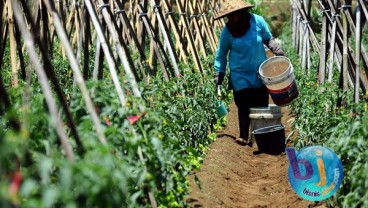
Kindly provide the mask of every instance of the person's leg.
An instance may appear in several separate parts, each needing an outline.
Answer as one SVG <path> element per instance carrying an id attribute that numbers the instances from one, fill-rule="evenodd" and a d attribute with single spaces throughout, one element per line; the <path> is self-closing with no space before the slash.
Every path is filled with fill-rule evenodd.
<path id="1" fill-rule="evenodd" d="M 234 95 L 234 99 L 236 106 L 237 104 L 238 112 L 238 117 L 240 134 L 239 137 L 246 141 L 248 140 L 249 124 L 249 110 L 250 106 L 249 97 L 251 89 L 244 89 L 233 93 L 235 94 Z"/>
<path id="2" fill-rule="evenodd" d="M 238 110 L 238 115 L 239 125 L 240 135 L 239 135 L 243 140 L 248 141 L 249 130 L 250 120 L 249 116 L 250 112 L 250 108 L 255 107 L 266 107 L 268 106 L 268 102 L 269 96 L 267 88 L 265 86 L 256 89 L 252 88 L 245 89 L 235 92 L 234 93 L 234 100 L 237 106 Z"/>
<path id="3" fill-rule="evenodd" d="M 268 107 L 269 103 L 269 94 L 268 90 L 264 84 L 262 87 L 258 88 L 253 90 L 252 93 L 250 100 L 250 108 L 255 107 Z"/>

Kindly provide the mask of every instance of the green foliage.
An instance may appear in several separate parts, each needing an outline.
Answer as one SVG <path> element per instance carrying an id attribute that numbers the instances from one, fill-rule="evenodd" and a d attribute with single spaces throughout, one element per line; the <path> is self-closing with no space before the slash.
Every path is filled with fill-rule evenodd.
<path id="1" fill-rule="evenodd" d="M 212 79 L 205 79 L 198 73 L 187 73 L 181 78 L 174 78 L 167 82 L 159 78 L 153 78 L 149 84 L 141 83 L 143 99 L 132 96 L 128 88 L 124 89 L 128 103 L 121 107 L 114 85 L 109 81 L 105 80 L 88 83 L 88 87 L 97 110 L 109 145 L 103 146 L 99 141 L 79 90 L 70 93 L 70 108 L 85 150 L 84 155 L 76 155 L 76 162 L 70 162 L 65 158 L 46 107 L 44 99 L 37 86 L 29 89 L 32 98 L 27 106 L 23 104 L 23 97 L 24 86 L 12 89 L 10 93 L 14 109 L 5 116 L 0 118 L 0 152 L 0 177 L 1 207 L 7 207 L 11 204 L 19 204 L 25 207 L 149 207 L 153 198 L 161 207 L 186 207 L 184 197 L 186 196 L 188 187 L 187 177 L 193 169 L 200 167 L 209 144 L 217 138 L 213 130 L 220 128 L 227 119 L 217 119 L 214 108 L 215 88 Z M 24 177 L 16 194 L 9 194 L 10 187 L 13 182 L 13 175 L 18 172 Z M 12 114 L 21 120 L 22 128 L 20 132 L 15 132 L 9 127 L 8 119 Z M 137 122 L 133 124 L 129 122 L 128 117 L 141 115 Z M 71 137 L 70 142 L 76 151 L 76 144 Z M 183 68 L 183 73 L 192 69 Z M 70 124 L 65 123 L 65 128 Z"/>
<path id="2" fill-rule="evenodd" d="M 65 121 L 63 111 L 59 109 L 70 142 L 76 157 L 74 162 L 68 162 L 62 149 L 35 73 L 32 72 L 31 86 L 26 86 L 21 80 L 18 88 L 9 89 L 12 109 L 0 118 L 0 207 L 19 206 L 26 207 L 150 207 L 154 199 L 160 207 L 186 207 L 184 199 L 187 195 L 188 187 L 187 176 L 195 169 L 200 168 L 209 144 L 216 139 L 215 131 L 221 129 L 227 122 L 226 118 L 217 118 L 214 107 L 216 92 L 212 78 L 213 55 L 203 60 L 206 72 L 203 76 L 196 72 L 192 62 L 189 66 L 180 66 L 183 78 L 174 78 L 169 81 L 163 81 L 161 71 L 148 83 L 140 83 L 143 99 L 132 96 L 124 78 L 120 81 L 124 87 L 124 92 L 128 101 L 126 107 L 120 104 L 115 88 L 112 83 L 105 63 L 103 62 L 104 80 L 87 83 L 89 91 L 101 121 L 108 144 L 106 147 L 100 143 L 80 91 L 75 87 L 73 74 L 68 61 L 61 53 L 60 44 L 56 41 L 51 62 L 63 90 L 84 148 L 84 154 L 77 154 L 77 145 L 70 131 L 70 124 Z M 3 79 L 8 90 L 11 81 L 10 72 L 10 61 L 5 61 Z M 11 130 L 10 118 L 18 118 L 21 123 L 21 131 Z M 233 97 L 223 88 L 224 100 L 227 105 Z M 89 74 L 92 72 L 94 47 L 91 48 Z M 141 116 L 134 125 L 128 120 L 132 116 Z M 5 60 L 9 59 L 9 47 L 6 47 Z M 15 180 L 17 175 L 21 175 L 22 181 Z M 28 93 L 29 101 L 23 97 Z M 85 58 L 82 53 L 80 64 Z"/>
<path id="3" fill-rule="evenodd" d="M 344 120 L 344 122 L 340 122 L 337 126 L 331 129 L 331 134 L 327 142 L 327 145 L 331 146 L 340 157 L 344 168 L 344 178 L 343 183 L 335 199 L 340 206 L 345 207 L 368 207 L 368 192 L 366 191 L 368 188 L 368 178 L 367 174 L 368 168 L 368 140 L 367 142 L 368 134 L 368 128 L 367 124 L 368 120 L 368 113 L 361 105 L 353 107 L 355 111 L 360 113 L 353 113 Z"/>
<path id="4" fill-rule="evenodd" d="M 294 73 L 299 87 L 300 95 L 291 105 L 291 111 L 295 117 L 293 124 L 293 129 L 299 134 L 294 142 L 294 146 L 298 148 L 309 145 L 325 145 L 332 149 L 340 158 L 342 162 L 344 170 L 344 179 L 341 187 L 336 195 L 328 200 L 331 207 L 368 207 L 368 195 L 366 191 L 368 187 L 368 177 L 367 173 L 368 169 L 368 141 L 367 143 L 368 131 L 367 125 L 368 119 L 367 105 L 364 100 L 357 104 L 353 104 L 352 99 L 352 90 L 342 92 L 337 85 L 339 76 L 335 74 L 333 82 L 329 83 L 318 84 L 316 77 L 319 57 L 317 53 L 312 56 L 312 68 L 309 76 L 306 71 L 301 69 L 299 58 L 288 40 L 291 35 L 289 27 L 284 30 L 283 38 L 284 42 L 283 46 L 295 69 Z M 342 107 L 337 105 L 339 97 L 346 101 Z M 361 97 L 365 99 L 368 97 Z"/>

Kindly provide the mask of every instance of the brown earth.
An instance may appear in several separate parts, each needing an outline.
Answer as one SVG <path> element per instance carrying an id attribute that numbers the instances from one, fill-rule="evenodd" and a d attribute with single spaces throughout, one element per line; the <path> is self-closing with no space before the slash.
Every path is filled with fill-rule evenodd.
<path id="1" fill-rule="evenodd" d="M 196 180 L 194 176 L 189 177 L 190 185 L 190 193 L 187 199 L 190 207 L 196 207 L 213 208 L 217 207 L 226 208 L 241 208 L 252 207 L 256 208 L 283 207 L 301 208 L 306 207 L 325 207 L 325 206 L 306 201 L 298 197 L 291 188 L 288 182 L 287 172 L 288 164 L 288 160 L 285 152 L 279 155 L 259 154 L 255 154 L 258 149 L 254 147 L 242 146 L 236 143 L 235 139 L 238 135 L 238 130 L 237 109 L 234 103 L 231 103 L 227 117 L 228 123 L 226 127 L 222 131 L 218 132 L 218 139 L 210 145 L 210 149 L 207 154 L 201 169 L 195 172 Z M 286 135 L 290 134 L 290 126 L 292 118 L 289 114 L 289 110 L 285 107 L 281 109 L 283 113 L 282 122 L 286 128 Z"/>
<path id="2" fill-rule="evenodd" d="M 262 66 L 264 67 L 262 71 L 263 72 L 263 76 L 268 77 L 274 77 L 282 74 L 289 69 L 290 63 L 284 60 L 279 60 L 275 59 L 278 61 L 267 62 L 269 63 Z"/>

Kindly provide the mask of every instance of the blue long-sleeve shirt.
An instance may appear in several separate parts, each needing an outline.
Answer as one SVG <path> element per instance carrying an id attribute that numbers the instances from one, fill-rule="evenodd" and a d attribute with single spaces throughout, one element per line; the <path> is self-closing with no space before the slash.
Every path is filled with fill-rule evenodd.
<path id="1" fill-rule="evenodd" d="M 228 61 L 229 61 L 230 76 L 232 85 L 235 91 L 238 91 L 245 88 L 258 88 L 263 85 L 262 81 L 258 75 L 258 68 L 267 58 L 263 44 L 263 42 L 272 38 L 272 35 L 266 22 L 263 17 L 255 14 L 251 14 L 250 27 L 246 33 L 243 36 L 234 38 L 230 33 L 226 25 L 222 30 L 218 47 L 215 59 L 214 67 L 216 72 L 221 72 L 225 74 Z"/>

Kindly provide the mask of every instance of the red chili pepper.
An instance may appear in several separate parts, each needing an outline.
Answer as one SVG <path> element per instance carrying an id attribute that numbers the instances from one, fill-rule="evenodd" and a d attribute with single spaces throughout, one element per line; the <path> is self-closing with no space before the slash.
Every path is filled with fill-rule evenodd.
<path id="1" fill-rule="evenodd" d="M 9 188 L 9 191 L 11 195 L 14 195 L 18 193 L 20 185 L 21 185 L 22 177 L 22 176 L 19 170 L 15 172 L 14 175 L 13 179 Z"/>
<path id="2" fill-rule="evenodd" d="M 132 125 L 137 122 L 140 118 L 146 114 L 146 112 L 144 112 L 139 115 L 132 116 L 128 116 L 127 118 L 131 125 Z"/>
<path id="3" fill-rule="evenodd" d="M 106 123 L 107 126 L 111 126 L 112 124 L 106 116 L 103 117 L 105 123 Z"/>

